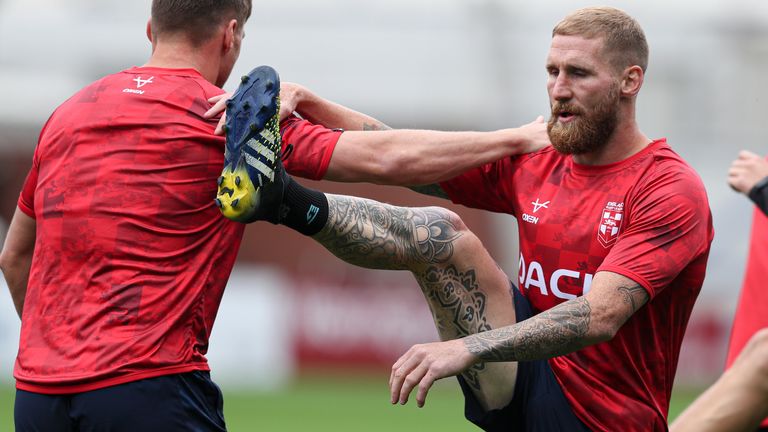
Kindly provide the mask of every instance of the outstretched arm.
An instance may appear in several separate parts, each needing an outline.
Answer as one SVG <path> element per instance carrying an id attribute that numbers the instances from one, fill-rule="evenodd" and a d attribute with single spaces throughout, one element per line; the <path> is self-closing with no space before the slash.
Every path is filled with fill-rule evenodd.
<path id="1" fill-rule="evenodd" d="M 28 216 L 17 208 L 13 217 L 0 258 L 0 266 L 10 291 L 17 313 L 21 319 L 34 248 L 36 223 L 34 219 Z"/>
<path id="2" fill-rule="evenodd" d="M 280 120 L 284 119 L 295 112 L 310 122 L 334 129 L 343 129 L 347 131 L 371 131 L 390 130 L 390 127 L 370 116 L 320 97 L 305 87 L 294 83 L 282 82 L 280 92 L 281 103 L 280 112 Z"/>
<path id="3" fill-rule="evenodd" d="M 490 132 L 448 132 L 429 130 L 392 130 L 374 118 L 320 97 L 303 86 L 284 82 L 281 86 L 281 118 L 296 111 L 307 120 L 327 127 L 345 129 L 334 150 L 325 179 L 344 182 L 368 182 L 393 185 L 416 186 L 414 190 L 440 196 L 440 190 L 420 188 L 429 185 L 452 178 L 472 168 L 512 155 L 530 152 L 546 146 L 549 142 L 543 117 L 519 128 L 507 129 Z"/>
<path id="4" fill-rule="evenodd" d="M 324 179 L 345 182 L 367 182 L 381 184 L 408 186 L 419 192 L 442 197 L 448 197 L 435 183 L 452 178 L 470 169 L 513 155 L 531 152 L 550 145 L 543 116 L 521 127 L 487 132 L 448 132 L 429 130 L 392 130 L 376 119 L 320 97 L 303 87 L 292 83 L 281 83 L 281 120 L 296 112 L 309 121 L 333 129 L 344 129 L 335 147 Z M 225 94 L 209 99 L 214 105 L 204 116 L 211 118 L 221 114 L 229 95 Z M 221 134 L 222 119 L 215 133 Z M 301 157 L 301 152 L 296 152 L 293 157 Z"/>
<path id="5" fill-rule="evenodd" d="M 590 291 L 584 296 L 568 301 L 517 324 L 467 336 L 461 339 L 413 346 L 393 365 L 390 380 L 391 402 L 405 404 L 412 390 L 418 386 L 417 405 L 423 406 L 428 391 L 435 380 L 460 373 L 476 363 L 503 361 L 522 361 L 549 358 L 569 353 L 593 344 L 610 340 L 627 320 L 650 299 L 646 290 L 630 279 L 612 272 L 599 272 L 595 275 Z"/>
<path id="6" fill-rule="evenodd" d="M 485 132 L 448 132 L 428 130 L 393 130 L 372 132 L 348 131 L 340 136 L 324 179 L 346 182 L 362 182 L 406 186 L 430 185 L 452 178 L 472 168 L 501 159 L 508 156 L 528 152 L 549 144 L 544 121 L 540 118 L 534 122 L 519 128 Z"/>

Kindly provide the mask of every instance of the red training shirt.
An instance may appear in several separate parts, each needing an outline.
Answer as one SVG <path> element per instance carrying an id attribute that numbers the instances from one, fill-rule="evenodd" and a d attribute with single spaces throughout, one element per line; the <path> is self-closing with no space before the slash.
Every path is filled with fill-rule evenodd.
<path id="1" fill-rule="evenodd" d="M 630 318 L 611 341 L 591 346 L 570 354 L 549 359 L 553 370 L 576 415 L 593 431 L 667 431 L 666 417 L 681 343 L 691 310 L 702 285 L 713 231 L 707 196 L 700 178 L 663 140 L 656 140 L 640 152 L 621 162 L 602 166 L 581 165 L 550 147 L 531 154 L 507 158 L 467 172 L 441 185 L 455 203 L 513 215 L 517 218 L 521 250 L 519 270 L 520 289 L 537 313 L 588 292 L 593 276 L 599 271 L 610 271 L 630 278 L 646 289 L 651 299 Z"/>
<path id="2" fill-rule="evenodd" d="M 19 351 L 14 372 L 18 389 L 49 394 L 81 392 L 146 378 L 209 368 L 205 356 L 216 313 L 240 243 L 244 226 L 223 218 L 212 201 L 216 193 L 216 180 L 223 166 L 224 138 L 212 135 L 217 121 L 201 118 L 210 105 L 206 99 L 223 92 L 192 69 L 133 68 L 101 79 L 78 92 L 55 111 L 42 130 L 31 169 L 18 203 L 20 209 L 36 221 L 36 242 L 23 313 Z M 331 152 L 339 133 L 330 131 L 312 136 Z M 296 142 L 309 143 L 302 133 L 310 134 L 315 126 L 296 120 Z"/>
<path id="3" fill-rule="evenodd" d="M 223 166 L 223 139 L 212 134 L 216 121 L 201 118 L 210 106 L 206 99 L 223 92 L 192 69 L 134 68 L 106 77 L 84 88 L 59 107 L 44 126 L 34 156 L 33 165 L 18 203 L 21 210 L 36 220 L 36 242 L 22 319 L 20 346 L 14 372 L 18 389 L 49 394 L 81 392 L 159 375 L 209 369 L 205 356 L 214 319 L 241 240 L 243 226 L 224 219 L 212 203 L 216 190 L 215 182 Z"/>

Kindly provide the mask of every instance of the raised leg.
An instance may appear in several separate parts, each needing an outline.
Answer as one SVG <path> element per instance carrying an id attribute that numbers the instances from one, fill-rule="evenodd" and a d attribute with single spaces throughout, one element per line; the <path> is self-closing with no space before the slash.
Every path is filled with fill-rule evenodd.
<path id="1" fill-rule="evenodd" d="M 453 339 L 515 323 L 515 312 L 509 280 L 477 238 L 454 212 L 438 207 L 416 208 L 397 207 L 361 198 L 332 195 L 326 195 L 328 202 L 328 220 L 324 228 L 313 237 L 335 255 L 348 263 L 368 268 L 406 270 L 413 272 L 430 308 L 441 340 Z M 506 406 L 512 400 L 517 369 L 517 362 L 480 364 L 463 373 L 463 377 L 472 388 L 481 404 L 487 409 L 497 409 Z"/>

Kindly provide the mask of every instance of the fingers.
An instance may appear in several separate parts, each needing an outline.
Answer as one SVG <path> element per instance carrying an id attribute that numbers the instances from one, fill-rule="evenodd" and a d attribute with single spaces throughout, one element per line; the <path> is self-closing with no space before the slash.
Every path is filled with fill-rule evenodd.
<path id="1" fill-rule="evenodd" d="M 218 123 L 214 132 L 215 135 L 223 135 L 224 133 L 224 126 L 226 122 L 226 113 L 223 113 Z"/>
<path id="2" fill-rule="evenodd" d="M 433 384 L 436 379 L 436 376 L 428 371 L 427 371 L 419 382 L 418 386 L 417 399 L 417 405 L 420 409 L 425 405 L 426 397 Z"/>
<path id="3" fill-rule="evenodd" d="M 219 100 L 223 99 L 227 99 L 232 96 L 231 95 L 230 93 L 222 93 L 222 94 L 214 96 L 208 99 L 208 103 L 214 104 L 218 102 Z"/>
<path id="4" fill-rule="evenodd" d="M 232 95 L 232 93 L 223 93 L 225 94 L 218 95 L 208 99 L 208 102 L 214 104 L 210 109 L 203 114 L 203 118 L 212 118 L 225 111 L 226 107 L 226 103 Z"/>
<path id="5" fill-rule="evenodd" d="M 746 193 L 762 178 L 768 175 L 768 162 L 758 155 L 749 151 L 741 150 L 737 158 L 731 164 L 728 171 L 728 183 L 730 187 L 738 192 Z"/>
<path id="6" fill-rule="evenodd" d="M 747 150 L 741 150 L 739 153 L 738 158 L 741 159 L 760 159 L 762 158 L 758 155 L 754 153 Z"/>
<path id="7" fill-rule="evenodd" d="M 389 381 L 390 393 L 390 402 L 393 404 L 397 403 L 400 399 L 401 391 L 403 384 L 410 370 L 406 364 L 411 360 L 413 348 L 411 348 L 402 356 L 396 361 L 392 368 Z"/>
<path id="8" fill-rule="evenodd" d="M 225 93 L 220 95 L 214 96 L 208 99 L 208 102 L 214 104 L 211 108 L 203 114 L 203 117 L 208 119 L 213 118 L 221 114 L 219 121 L 214 131 L 215 135 L 224 135 L 224 127 L 226 120 L 226 103 L 231 97 L 233 93 Z"/>
<path id="9" fill-rule="evenodd" d="M 389 381 L 390 389 L 390 401 L 393 405 L 399 402 L 402 406 L 407 403 L 410 394 L 415 387 L 419 384 L 419 391 L 417 395 L 417 403 L 419 407 L 423 406 L 428 391 L 435 379 L 431 373 L 428 378 L 429 365 L 425 358 L 424 353 L 418 351 L 418 346 L 414 346 L 407 352 L 393 365 Z M 422 380 L 426 386 L 425 390 L 422 387 Z"/>
<path id="10" fill-rule="evenodd" d="M 473 358 L 467 351 L 467 360 L 462 360 L 462 354 L 466 349 L 463 343 L 459 340 L 434 343 L 414 346 L 395 362 L 392 368 L 389 382 L 390 388 L 390 403 L 406 404 L 412 391 L 417 387 L 416 399 L 418 407 L 423 407 L 428 393 L 435 381 L 448 376 L 455 375 L 468 367 L 472 364 Z"/>

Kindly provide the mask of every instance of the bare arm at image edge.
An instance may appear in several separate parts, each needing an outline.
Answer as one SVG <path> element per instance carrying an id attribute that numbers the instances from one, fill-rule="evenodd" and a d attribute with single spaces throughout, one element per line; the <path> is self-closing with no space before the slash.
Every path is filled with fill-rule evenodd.
<path id="1" fill-rule="evenodd" d="M 0 258 L 0 265 L 18 315 L 21 319 L 35 243 L 36 227 L 35 220 L 23 212 L 17 207 L 10 226 Z"/>
<path id="2" fill-rule="evenodd" d="M 742 150 L 737 157 L 731 164 L 728 174 L 728 184 L 735 190 L 748 196 L 763 213 L 768 215 L 768 160 L 750 151 Z"/>

